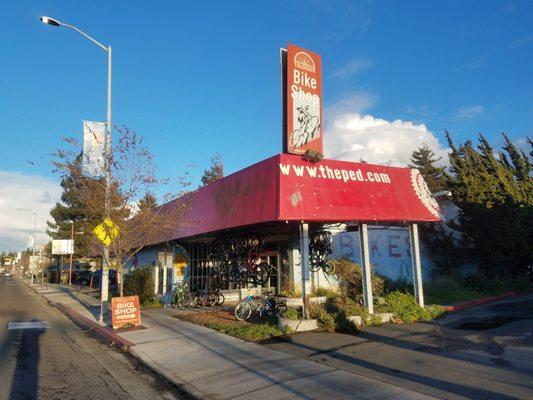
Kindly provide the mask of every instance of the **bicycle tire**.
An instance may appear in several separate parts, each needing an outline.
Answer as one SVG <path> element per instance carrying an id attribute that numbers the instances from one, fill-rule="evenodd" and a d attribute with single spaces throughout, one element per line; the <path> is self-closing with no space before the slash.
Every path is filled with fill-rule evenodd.
<path id="1" fill-rule="evenodd" d="M 253 278 L 252 276 L 253 281 L 256 285 L 263 286 L 268 280 L 270 276 L 270 267 L 267 263 L 263 262 L 261 262 L 253 267 Z"/>
<path id="2" fill-rule="evenodd" d="M 318 272 L 321 268 L 321 266 L 319 264 L 315 263 L 310 263 L 309 268 L 310 271 L 313 272 Z"/>
<path id="3" fill-rule="evenodd" d="M 225 296 L 221 293 L 217 293 L 217 298 L 216 305 L 220 305 L 224 304 L 225 300 Z"/>
<path id="4" fill-rule="evenodd" d="M 241 301 L 235 306 L 234 313 L 235 318 L 240 321 L 245 321 L 250 318 L 252 311 L 252 307 L 249 301 Z"/>
<path id="5" fill-rule="evenodd" d="M 282 316 L 283 313 L 288 310 L 288 308 L 285 303 L 284 305 L 283 303 L 281 304 L 276 304 L 275 309 L 275 316 L 278 317 Z"/>
<path id="6" fill-rule="evenodd" d="M 333 261 L 331 260 L 326 260 L 326 261 L 322 263 L 322 268 L 325 274 L 330 275 L 334 274 L 335 270 L 335 265 Z"/>

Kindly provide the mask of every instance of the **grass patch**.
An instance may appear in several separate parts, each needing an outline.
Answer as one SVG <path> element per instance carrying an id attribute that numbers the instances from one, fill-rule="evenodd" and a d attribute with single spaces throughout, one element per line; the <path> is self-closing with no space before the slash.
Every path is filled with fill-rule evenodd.
<path id="1" fill-rule="evenodd" d="M 272 323 L 263 323 L 246 325 L 238 324 L 205 323 L 205 326 L 209 328 L 214 329 L 228 335 L 252 342 L 260 341 L 285 335 L 291 332 L 287 329 L 281 329 L 276 325 Z"/>

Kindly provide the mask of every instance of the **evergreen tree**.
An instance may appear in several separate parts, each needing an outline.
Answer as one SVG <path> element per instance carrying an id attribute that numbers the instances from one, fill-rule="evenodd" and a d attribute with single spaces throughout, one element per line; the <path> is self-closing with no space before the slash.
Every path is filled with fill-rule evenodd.
<path id="1" fill-rule="evenodd" d="M 144 197 L 139 200 L 138 204 L 139 212 L 147 211 L 149 210 L 153 210 L 156 206 L 157 208 L 157 200 L 153 194 L 149 192 L 147 192 L 144 196 Z"/>
<path id="2" fill-rule="evenodd" d="M 459 209 L 459 223 L 450 225 L 462 233 L 463 247 L 471 252 L 477 259 L 483 271 L 492 276 L 516 276 L 522 274 L 533 261 L 533 195 L 525 189 L 533 183 L 528 174 L 524 177 L 524 168 L 531 168 L 531 164 L 523 154 L 514 151 L 515 147 L 508 140 L 503 149 L 508 153 L 497 159 L 494 151 L 485 137 L 479 135 L 479 144 L 477 150 L 470 141 L 456 148 L 449 134 L 446 133 L 451 150 L 450 157 L 451 173 L 447 178 L 455 203 Z"/>
<path id="3" fill-rule="evenodd" d="M 211 158 L 211 164 L 209 169 L 204 171 L 204 173 L 201 179 L 202 186 L 205 186 L 218 180 L 224 177 L 224 173 L 223 162 L 220 155 L 217 154 Z"/>
<path id="4" fill-rule="evenodd" d="M 430 149 L 428 145 L 425 143 L 412 153 L 411 158 L 411 163 L 409 167 L 418 169 L 422 175 L 428 187 L 432 193 L 442 191 L 447 189 L 446 181 L 444 176 L 445 172 L 445 168 L 436 166 L 436 165 L 441 159 L 441 157 L 437 158 L 433 150 Z"/>

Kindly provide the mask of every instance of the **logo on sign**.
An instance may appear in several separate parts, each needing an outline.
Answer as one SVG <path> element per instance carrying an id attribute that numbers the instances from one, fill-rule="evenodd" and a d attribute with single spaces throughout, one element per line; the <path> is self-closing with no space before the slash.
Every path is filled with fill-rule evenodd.
<path id="1" fill-rule="evenodd" d="M 423 204 L 434 216 L 439 217 L 439 206 L 436 200 L 432 196 L 430 191 L 422 175 L 419 170 L 415 169 L 411 169 L 410 176 L 411 174 L 411 182 L 417 197 L 421 200 Z"/>
<path id="2" fill-rule="evenodd" d="M 296 67 L 310 72 L 315 73 L 316 69 L 315 64 L 312 58 L 305 52 L 299 52 L 295 55 L 294 59 L 294 63 Z"/>

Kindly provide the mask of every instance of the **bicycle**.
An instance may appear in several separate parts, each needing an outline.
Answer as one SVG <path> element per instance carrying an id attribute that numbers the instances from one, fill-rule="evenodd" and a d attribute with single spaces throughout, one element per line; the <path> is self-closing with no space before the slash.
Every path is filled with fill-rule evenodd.
<path id="1" fill-rule="evenodd" d="M 330 232 L 321 230 L 314 233 L 311 237 L 309 246 L 310 248 L 310 253 L 309 257 L 310 263 L 309 269 L 313 272 L 316 272 L 322 269 L 325 274 L 332 275 L 335 271 L 335 263 L 328 257 L 333 253 L 332 240 L 332 236 Z"/>
<path id="2" fill-rule="evenodd" d="M 197 306 L 197 302 L 195 296 L 188 290 L 188 286 L 186 282 L 175 284 L 175 288 L 172 294 L 171 301 L 171 307 L 178 308 L 182 308 L 193 307 Z"/>
<path id="3" fill-rule="evenodd" d="M 299 122 L 300 126 L 292 132 L 289 142 L 292 146 L 296 148 L 301 147 L 310 141 L 315 139 L 315 135 L 319 132 L 320 124 L 318 116 L 312 115 L 309 111 L 309 105 L 297 108 L 298 112 L 297 121 Z"/>
<path id="4" fill-rule="evenodd" d="M 244 300 L 237 303 L 234 310 L 234 314 L 237 320 L 241 321 L 245 321 L 249 319 L 253 311 L 257 312 L 262 319 L 263 315 L 280 317 L 287 309 L 286 301 L 282 300 L 278 302 L 273 298 L 271 296 L 271 292 L 267 292 L 263 298 L 262 296 L 263 303 L 259 304 L 254 301 L 254 296 L 248 295 Z"/>

